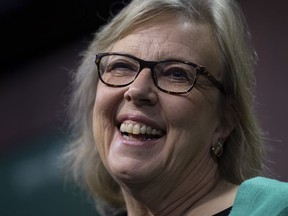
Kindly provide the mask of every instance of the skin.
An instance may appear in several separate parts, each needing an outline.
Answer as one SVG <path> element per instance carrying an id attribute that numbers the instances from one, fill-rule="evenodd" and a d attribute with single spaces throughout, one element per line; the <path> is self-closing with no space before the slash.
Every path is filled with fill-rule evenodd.
<path id="1" fill-rule="evenodd" d="M 223 114 L 219 101 L 220 93 L 218 89 L 210 85 L 209 81 L 201 76 L 197 82 L 210 87 L 203 89 L 194 87 L 188 94 L 180 95 L 171 95 L 159 90 L 153 82 L 150 70 L 146 68 L 141 72 L 137 78 L 130 86 L 118 88 L 111 88 L 100 82 L 98 83 L 93 116 L 93 132 L 98 150 L 105 167 L 120 185 L 123 192 L 129 216 L 154 215 L 207 215 L 214 214 L 232 205 L 236 191 L 236 187 L 222 180 L 219 175 L 218 164 L 212 157 L 210 152 L 211 146 L 219 140 L 225 140 L 233 128 L 232 119 L 228 113 Z M 221 73 L 220 55 L 208 27 L 204 24 L 190 25 L 185 22 L 164 18 L 156 21 L 136 29 L 122 39 L 116 42 L 110 51 L 130 54 L 145 60 L 161 60 L 171 58 L 193 62 L 203 66 L 220 81 Z M 166 133 L 159 139 L 150 141 L 128 140 L 121 135 L 118 126 L 122 121 L 140 122 L 160 129 Z"/>

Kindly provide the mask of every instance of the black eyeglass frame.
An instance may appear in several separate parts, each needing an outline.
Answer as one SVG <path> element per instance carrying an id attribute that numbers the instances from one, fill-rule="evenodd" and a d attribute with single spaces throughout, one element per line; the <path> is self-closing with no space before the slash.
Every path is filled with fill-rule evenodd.
<path id="1" fill-rule="evenodd" d="M 220 92 L 226 95 L 225 89 L 222 83 L 217 80 L 207 69 L 201 66 L 191 62 L 189 62 L 178 60 L 173 60 L 153 61 L 149 61 L 143 60 L 132 55 L 128 54 L 112 52 L 108 52 L 104 53 L 100 53 L 96 54 L 95 63 L 97 67 L 98 71 L 99 78 L 102 82 L 108 86 L 113 87 L 124 87 L 129 85 L 134 82 L 134 81 L 138 76 L 143 69 L 145 68 L 149 68 L 152 74 L 152 78 L 156 87 L 162 91 L 163 91 L 170 94 L 184 94 L 190 92 L 194 86 L 197 80 L 199 75 L 203 75 L 205 77 L 216 87 L 220 90 Z M 165 90 L 158 86 L 157 81 L 155 77 L 154 70 L 155 66 L 160 63 L 171 62 L 171 61 L 186 64 L 191 66 L 195 68 L 196 70 L 196 76 L 194 81 L 191 86 L 187 91 L 183 92 L 174 92 Z M 130 82 L 126 84 L 121 84 L 119 85 L 106 83 L 102 78 L 100 70 L 100 63 L 102 58 L 110 55 L 115 55 L 127 57 L 136 60 L 139 64 L 139 69 L 137 72 L 137 74 L 134 79 Z"/>

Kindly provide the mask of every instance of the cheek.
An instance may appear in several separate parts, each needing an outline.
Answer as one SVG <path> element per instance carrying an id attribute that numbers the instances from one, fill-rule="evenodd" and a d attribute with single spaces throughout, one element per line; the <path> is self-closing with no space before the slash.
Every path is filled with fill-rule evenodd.
<path id="1" fill-rule="evenodd" d="M 169 136 L 168 140 L 171 140 L 170 151 L 175 152 L 180 152 L 184 154 L 191 154 L 203 151 L 205 152 L 209 149 L 213 139 L 213 135 L 216 127 L 216 115 L 214 105 L 209 104 L 202 95 L 200 98 L 195 97 L 192 99 L 185 99 L 169 105 L 166 113 L 170 113 L 166 115 L 167 121 L 169 124 Z"/>
<path id="2" fill-rule="evenodd" d="M 170 125 L 171 129 L 178 129 L 182 131 L 193 130 L 203 123 L 202 119 L 201 119 L 204 113 L 206 108 L 205 104 L 202 100 L 195 98 L 196 99 L 185 98 L 181 98 L 181 100 L 173 100 L 167 101 L 168 106 L 167 104 L 164 108 L 165 109 L 164 113 L 166 113 L 167 123 Z"/>
<path id="3" fill-rule="evenodd" d="M 108 152 L 109 145 L 111 142 L 115 128 L 115 118 L 118 106 L 116 106 L 117 102 L 112 91 L 108 91 L 111 89 L 106 90 L 106 89 L 99 86 L 96 94 L 93 111 L 93 133 L 95 142 L 98 150 L 101 157 L 104 157 Z"/>

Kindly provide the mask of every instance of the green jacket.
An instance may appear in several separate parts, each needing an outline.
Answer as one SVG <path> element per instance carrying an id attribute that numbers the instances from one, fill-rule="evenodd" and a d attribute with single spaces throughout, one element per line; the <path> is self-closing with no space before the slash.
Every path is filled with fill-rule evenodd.
<path id="1" fill-rule="evenodd" d="M 282 182 L 275 180 L 267 178 L 261 177 L 257 177 L 246 181 L 241 184 L 238 190 L 233 206 L 232 210 L 228 216 L 288 216 L 288 183 Z"/>

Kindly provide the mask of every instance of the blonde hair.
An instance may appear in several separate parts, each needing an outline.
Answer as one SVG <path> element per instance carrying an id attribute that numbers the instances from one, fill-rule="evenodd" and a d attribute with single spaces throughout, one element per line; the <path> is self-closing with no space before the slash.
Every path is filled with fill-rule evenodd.
<path id="1" fill-rule="evenodd" d="M 253 111 L 253 104 L 254 76 L 253 72 L 254 62 L 254 55 L 249 43 L 250 39 L 245 19 L 238 4 L 233 0 L 133 0 L 110 21 L 99 29 L 84 56 L 83 61 L 73 79 L 73 92 L 70 105 L 71 123 L 71 142 L 69 150 L 66 154 L 66 158 L 77 181 L 86 186 L 93 196 L 99 197 L 115 207 L 125 207 L 124 202 L 119 185 L 113 179 L 104 168 L 97 151 L 92 132 L 92 113 L 98 79 L 94 61 L 96 53 L 108 51 L 115 42 L 131 32 L 136 27 L 157 17 L 167 14 L 184 17 L 188 21 L 193 23 L 204 22 L 209 25 L 217 42 L 222 55 L 223 71 L 223 84 L 228 95 L 222 99 L 224 109 L 229 106 L 232 110 L 236 121 L 234 130 L 226 141 L 224 154 L 219 160 L 219 167 L 222 177 L 232 183 L 238 184 L 247 179 L 259 175 L 262 169 L 263 151 L 260 130 Z"/>

